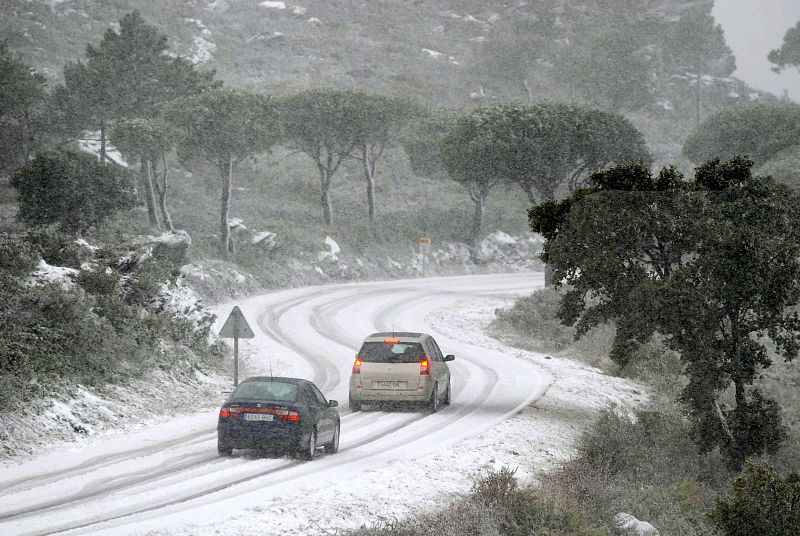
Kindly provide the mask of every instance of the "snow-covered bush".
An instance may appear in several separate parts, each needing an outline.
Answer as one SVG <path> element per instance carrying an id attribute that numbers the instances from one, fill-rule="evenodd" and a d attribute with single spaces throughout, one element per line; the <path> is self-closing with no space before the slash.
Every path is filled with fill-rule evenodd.
<path id="1" fill-rule="evenodd" d="M 215 315 L 211 309 L 203 305 L 202 301 L 194 290 L 180 283 L 166 282 L 162 286 L 160 292 L 153 298 L 151 305 L 154 310 L 167 315 L 175 321 L 184 322 L 190 327 L 192 334 L 199 336 L 212 343 L 216 337 L 212 334 L 211 329 L 215 319 Z"/>

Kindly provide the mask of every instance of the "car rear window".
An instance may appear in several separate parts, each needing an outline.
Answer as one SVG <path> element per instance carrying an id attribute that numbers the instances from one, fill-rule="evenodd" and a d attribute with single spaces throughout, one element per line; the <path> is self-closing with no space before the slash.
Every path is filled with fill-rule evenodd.
<path id="1" fill-rule="evenodd" d="M 425 356 L 422 346 L 418 343 L 405 343 L 365 342 L 359 353 L 363 362 L 378 363 L 415 363 Z"/>
<path id="2" fill-rule="evenodd" d="M 298 386 L 292 383 L 278 382 L 251 382 L 241 383 L 236 389 L 232 395 L 231 399 L 259 399 L 275 401 L 295 401 L 297 396 Z"/>

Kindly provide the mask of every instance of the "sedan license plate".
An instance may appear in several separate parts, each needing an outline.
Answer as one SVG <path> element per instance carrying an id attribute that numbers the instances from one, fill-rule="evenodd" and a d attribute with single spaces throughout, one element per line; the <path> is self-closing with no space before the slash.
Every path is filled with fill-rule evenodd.
<path id="1" fill-rule="evenodd" d="M 407 382 L 395 381 L 377 381 L 373 382 L 374 388 L 385 389 L 400 389 L 404 387 Z"/>
<path id="2" fill-rule="evenodd" d="M 273 421 L 274 415 L 270 414 L 245 413 L 243 418 L 247 421 Z"/>

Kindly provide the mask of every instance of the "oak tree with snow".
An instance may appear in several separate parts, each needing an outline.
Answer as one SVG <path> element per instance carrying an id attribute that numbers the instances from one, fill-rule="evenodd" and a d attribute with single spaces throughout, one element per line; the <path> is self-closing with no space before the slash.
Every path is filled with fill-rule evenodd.
<path id="1" fill-rule="evenodd" d="M 627 365 L 634 348 L 658 332 L 670 348 L 679 352 L 688 381 L 681 396 L 692 414 L 696 440 L 702 452 L 720 448 L 734 468 L 741 468 L 745 458 L 776 450 L 785 436 L 777 404 L 752 385 L 761 371 L 771 365 L 767 344 L 784 360 L 794 359 L 800 349 L 800 315 L 788 308 L 800 302 L 800 196 L 787 187 L 751 173 L 752 161 L 740 156 L 723 163 L 716 158 L 697 168 L 693 181 L 687 181 L 673 168 L 664 168 L 656 178 L 643 165 L 625 165 L 592 175 L 589 187 L 560 202 L 547 201 L 529 210 L 531 228 L 547 238 L 542 258 L 552 265 L 556 282 L 569 285 L 558 314 L 565 324 L 575 325 L 579 336 L 601 322 L 614 321 L 617 329 L 611 356 L 618 364 Z"/>

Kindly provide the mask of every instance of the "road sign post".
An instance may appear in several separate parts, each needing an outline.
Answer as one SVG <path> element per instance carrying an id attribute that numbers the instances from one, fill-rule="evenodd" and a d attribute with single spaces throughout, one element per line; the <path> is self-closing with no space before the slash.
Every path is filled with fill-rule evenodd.
<path id="1" fill-rule="evenodd" d="M 238 338 L 253 338 L 254 334 L 238 306 L 234 306 L 231 312 L 220 330 L 219 335 L 222 338 L 234 338 L 234 387 L 238 386 L 239 363 L 238 352 Z"/>

